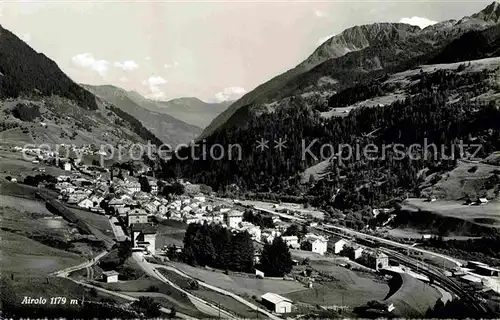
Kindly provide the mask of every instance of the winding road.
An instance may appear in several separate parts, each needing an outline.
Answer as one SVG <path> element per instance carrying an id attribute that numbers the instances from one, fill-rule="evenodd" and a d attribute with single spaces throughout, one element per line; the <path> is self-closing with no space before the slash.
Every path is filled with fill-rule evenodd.
<path id="1" fill-rule="evenodd" d="M 140 252 L 134 252 L 132 256 L 141 268 L 149 275 L 171 286 L 187 295 L 187 296 L 196 307 L 200 311 L 206 314 L 214 316 L 222 316 L 227 319 L 239 319 L 236 316 L 196 296 L 178 286 L 174 283 L 169 280 L 164 276 L 157 270 L 157 266 L 165 267 L 161 265 L 155 265 L 150 263 L 145 260 L 144 255 Z"/>
<path id="2" fill-rule="evenodd" d="M 231 297 L 241 303 L 249 307 L 250 308 L 259 312 L 274 320 L 282 320 L 282 318 L 276 316 L 264 309 L 260 308 L 256 305 L 248 301 L 233 293 L 217 287 L 211 285 L 201 281 L 197 279 L 195 279 L 198 283 L 201 286 Z M 166 269 L 174 272 L 182 276 L 187 278 L 192 279 L 189 275 L 174 267 L 163 265 L 151 264 L 153 267 Z"/>
<path id="3" fill-rule="evenodd" d="M 60 270 L 53 273 L 51 275 L 67 279 L 75 283 L 83 286 L 88 288 L 92 288 L 96 290 L 107 294 L 113 296 L 132 302 L 137 301 L 139 298 L 129 296 L 125 294 L 118 292 L 109 290 L 90 284 L 86 282 L 76 280 L 69 277 L 69 273 L 86 268 L 88 271 L 89 267 L 92 271 L 92 266 L 94 265 L 103 257 L 109 252 L 104 251 L 99 254 L 93 258 L 81 264 L 71 267 Z M 190 320 L 195 320 L 197 319 L 182 313 L 176 312 L 176 317 L 183 319 Z M 166 315 L 170 315 L 171 310 L 167 308 L 160 307 L 160 311 Z M 89 276 L 89 273 L 86 275 Z M 93 270 L 92 275 L 93 277 Z"/>

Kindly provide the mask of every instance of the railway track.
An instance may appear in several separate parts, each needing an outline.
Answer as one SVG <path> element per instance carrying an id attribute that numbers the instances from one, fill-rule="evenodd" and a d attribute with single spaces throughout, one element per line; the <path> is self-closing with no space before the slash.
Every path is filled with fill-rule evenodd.
<path id="1" fill-rule="evenodd" d="M 415 268 L 428 277 L 439 283 L 444 289 L 448 290 L 464 301 L 479 314 L 485 314 L 488 312 L 485 306 L 479 302 L 475 296 L 462 287 L 459 283 L 443 274 L 439 268 L 426 264 L 425 265 L 421 262 L 412 258 L 410 258 L 396 251 L 384 248 L 380 248 L 380 250 L 387 254 L 394 260 L 413 268 Z"/>

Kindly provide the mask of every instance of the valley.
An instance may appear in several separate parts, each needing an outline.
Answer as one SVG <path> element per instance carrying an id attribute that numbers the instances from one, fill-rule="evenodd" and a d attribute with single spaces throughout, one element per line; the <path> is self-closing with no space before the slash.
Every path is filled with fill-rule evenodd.
<path id="1" fill-rule="evenodd" d="M 208 34 L 202 41 L 195 38 L 197 25 L 190 21 L 193 37 L 165 36 L 171 28 L 187 28 L 177 18 L 156 24 L 156 15 L 147 16 L 147 28 L 161 30 L 162 42 L 149 30 L 146 36 L 134 28 L 127 30 L 131 39 L 141 33 L 141 41 L 110 50 L 108 56 L 91 53 L 76 54 L 65 63 L 66 50 L 52 50 L 55 61 L 35 49 L 44 47 L 0 25 L 0 271 L 0 314 L 7 318 L 121 318 L 218 319 L 465 318 L 500 318 L 500 24 L 500 3 L 496 1 L 464 16 L 421 26 L 394 21 L 346 26 L 319 42 L 296 65 L 264 82 L 254 71 L 267 68 L 282 57 L 246 21 L 232 27 L 246 30 L 236 37 L 227 28 L 210 24 L 211 4 L 196 14 Z M 296 60 L 299 53 L 296 42 L 283 38 L 278 41 Z M 275 37 L 290 31 L 291 24 L 276 31 L 263 19 L 260 28 Z M 115 32 L 120 22 L 110 21 L 114 27 L 95 33 L 96 45 Z M 309 6 L 318 21 L 335 17 Z M 266 61 L 254 51 L 257 42 L 266 49 Z M 315 32 L 310 25 L 292 39 Z M 166 5 L 171 3 L 149 8 L 159 15 Z M 310 23 L 306 15 L 293 23 Z M 193 58 L 205 49 L 204 61 Z M 239 157 L 227 156 L 235 146 Z M 213 65 L 225 66 L 213 75 Z M 214 39 L 213 30 L 224 35 Z M 95 14 L 90 5 L 85 14 Z"/>

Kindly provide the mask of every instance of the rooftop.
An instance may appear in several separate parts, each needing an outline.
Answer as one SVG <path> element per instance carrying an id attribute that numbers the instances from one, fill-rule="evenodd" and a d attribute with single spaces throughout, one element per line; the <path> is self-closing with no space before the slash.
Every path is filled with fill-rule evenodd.
<path id="1" fill-rule="evenodd" d="M 119 273 L 117 271 L 113 270 L 109 271 L 104 271 L 103 274 L 108 277 L 111 276 L 119 275 Z"/>
<path id="2" fill-rule="evenodd" d="M 292 303 L 292 300 L 289 299 L 284 297 L 277 294 L 268 292 L 268 293 L 265 294 L 261 296 L 261 298 L 275 304 L 285 301 Z"/>
<path id="3" fill-rule="evenodd" d="M 154 234 L 156 233 L 156 229 L 150 224 L 147 224 L 143 223 L 141 224 L 132 224 L 131 229 L 134 232 L 140 232 L 144 234 Z"/>

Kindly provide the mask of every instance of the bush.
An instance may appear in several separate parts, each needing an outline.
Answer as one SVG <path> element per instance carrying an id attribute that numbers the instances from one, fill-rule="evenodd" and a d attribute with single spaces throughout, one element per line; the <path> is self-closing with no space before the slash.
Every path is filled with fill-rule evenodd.
<path id="1" fill-rule="evenodd" d="M 39 107 L 35 105 L 19 104 L 12 110 L 12 115 L 17 118 L 23 121 L 27 121 L 31 122 L 37 118 L 41 116 L 41 114 L 39 110 Z"/>
<path id="2" fill-rule="evenodd" d="M 199 289 L 199 285 L 198 281 L 197 281 L 193 279 L 192 278 L 189 282 L 190 289 L 193 290 L 197 290 Z"/>
<path id="3" fill-rule="evenodd" d="M 140 297 L 139 300 L 133 302 L 132 305 L 133 309 L 134 309 L 140 313 L 142 313 L 147 317 L 156 317 L 160 315 L 161 313 L 159 309 L 160 309 L 160 305 L 150 297 Z"/>
<path id="4" fill-rule="evenodd" d="M 148 287 L 146 291 L 149 292 L 159 292 L 159 287 L 154 285 L 152 285 Z"/>

